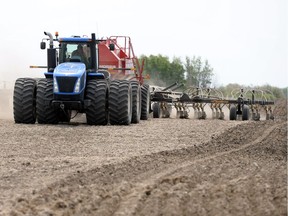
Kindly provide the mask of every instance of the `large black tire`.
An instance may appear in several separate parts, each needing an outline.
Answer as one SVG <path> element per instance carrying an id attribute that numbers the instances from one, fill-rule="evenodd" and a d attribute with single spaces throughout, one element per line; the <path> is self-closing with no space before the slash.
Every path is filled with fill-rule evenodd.
<path id="1" fill-rule="evenodd" d="M 108 100 L 109 106 L 109 120 L 111 125 L 128 125 L 131 123 L 132 117 L 132 91 L 130 82 L 125 80 L 113 80 L 110 85 L 110 90 Z"/>
<path id="2" fill-rule="evenodd" d="M 229 119 L 232 120 L 236 120 L 237 116 L 237 112 L 236 107 L 235 105 L 231 105 L 230 108 Z"/>
<path id="3" fill-rule="evenodd" d="M 36 121 L 36 95 L 37 87 L 36 80 L 29 78 L 20 78 L 16 80 L 14 88 L 13 103 L 13 107 L 14 119 L 15 123 L 19 123 L 34 124 Z"/>
<path id="4" fill-rule="evenodd" d="M 131 123 L 138 123 L 140 122 L 141 114 L 141 87 L 138 81 L 131 81 L 132 95 L 132 118 Z"/>
<path id="5" fill-rule="evenodd" d="M 159 102 L 155 102 L 153 105 L 152 109 L 153 111 L 153 118 L 161 118 L 162 116 L 162 114 L 160 104 Z"/>
<path id="6" fill-rule="evenodd" d="M 141 103 L 141 120 L 147 120 L 149 117 L 149 113 L 151 108 L 150 93 L 149 85 L 145 84 L 142 86 L 141 87 L 141 98 L 142 96 Z"/>
<path id="7" fill-rule="evenodd" d="M 242 110 L 242 120 L 244 121 L 249 120 L 249 107 L 247 105 L 243 105 Z"/>
<path id="8" fill-rule="evenodd" d="M 51 103 L 53 99 L 53 80 L 51 79 L 47 79 L 43 78 L 45 79 L 40 79 L 38 83 L 37 93 L 36 102 L 36 106 L 38 122 L 40 124 L 58 124 L 59 122 L 59 110 L 54 109 Z"/>
<path id="9" fill-rule="evenodd" d="M 105 80 L 90 80 L 87 84 L 86 95 L 86 99 L 90 99 L 91 103 L 86 110 L 86 114 L 87 124 L 92 125 L 107 125 L 108 121 L 108 88 L 107 81 Z"/>

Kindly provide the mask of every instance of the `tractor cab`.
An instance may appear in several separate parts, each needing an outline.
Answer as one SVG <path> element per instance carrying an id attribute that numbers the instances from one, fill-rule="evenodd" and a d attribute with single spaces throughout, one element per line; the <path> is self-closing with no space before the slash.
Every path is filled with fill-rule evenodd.
<path id="1" fill-rule="evenodd" d="M 50 77 L 60 64 L 65 63 L 70 63 L 68 62 L 75 63 L 84 63 L 86 72 L 96 72 L 98 69 L 98 58 L 97 41 L 94 33 L 90 36 L 92 38 L 75 36 L 62 38 L 58 38 L 58 33 L 55 34 L 56 38 L 57 39 L 53 38 L 52 34 L 48 32 L 44 32 L 45 35 L 49 36 L 49 47 L 47 50 L 47 64 L 48 72 L 44 75 L 48 78 Z M 46 49 L 46 43 L 42 40 L 41 44 L 41 49 Z M 53 45 L 55 41 L 59 43 L 59 48 L 57 48 Z"/>
<path id="2" fill-rule="evenodd" d="M 95 69 L 95 65 L 93 68 L 92 62 L 92 58 L 96 58 L 94 59 L 97 60 L 97 56 L 91 56 L 91 53 L 93 53 L 93 49 L 97 48 L 91 44 L 91 39 L 85 38 L 75 37 L 71 37 L 73 38 L 60 38 L 59 41 L 59 64 L 66 62 L 81 62 L 85 64 L 86 68 L 86 70 L 90 70 Z M 96 63 L 98 66 L 97 62 Z"/>

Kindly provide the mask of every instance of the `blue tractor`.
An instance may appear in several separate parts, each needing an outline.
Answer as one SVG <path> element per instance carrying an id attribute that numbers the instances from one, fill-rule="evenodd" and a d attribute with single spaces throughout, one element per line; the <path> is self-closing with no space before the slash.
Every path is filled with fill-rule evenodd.
<path id="1" fill-rule="evenodd" d="M 78 113 L 86 113 L 87 124 L 92 125 L 128 125 L 131 123 L 139 123 L 140 119 L 147 120 L 149 115 L 150 107 L 150 95 L 149 86 L 140 82 L 136 75 L 134 79 L 119 79 L 113 78 L 107 68 L 99 68 L 99 53 L 98 44 L 104 40 L 97 40 L 94 33 L 91 34 L 91 38 L 74 36 L 65 38 L 58 38 L 58 33 L 54 39 L 50 32 L 43 32 L 49 38 L 45 38 L 49 43 L 47 50 L 47 70 L 45 73 L 45 78 L 38 79 L 28 78 L 18 78 L 15 83 L 14 91 L 13 104 L 14 117 L 15 123 L 34 124 L 37 120 L 39 124 L 56 124 L 60 122 L 70 122 L 73 112 L 73 116 Z M 110 52 L 114 52 L 115 48 L 115 44 L 111 43 L 106 47 Z M 46 42 L 42 40 L 41 45 L 41 49 L 46 49 Z M 57 48 L 53 43 L 58 43 Z"/>

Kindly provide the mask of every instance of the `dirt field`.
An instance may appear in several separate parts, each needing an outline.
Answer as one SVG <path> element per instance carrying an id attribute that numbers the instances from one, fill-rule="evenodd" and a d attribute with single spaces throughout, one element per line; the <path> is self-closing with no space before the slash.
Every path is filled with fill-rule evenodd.
<path id="1" fill-rule="evenodd" d="M 49 125 L 31 125 L 13 124 L 11 109 L 0 115 L 0 167 L 0 215 L 41 215 L 45 216 L 64 215 L 193 215 L 287 215 L 287 101 L 279 101 L 275 110 L 276 121 L 245 122 L 222 120 L 166 119 L 150 119 L 139 124 L 128 126 L 88 126 L 79 120 L 69 124 Z"/>

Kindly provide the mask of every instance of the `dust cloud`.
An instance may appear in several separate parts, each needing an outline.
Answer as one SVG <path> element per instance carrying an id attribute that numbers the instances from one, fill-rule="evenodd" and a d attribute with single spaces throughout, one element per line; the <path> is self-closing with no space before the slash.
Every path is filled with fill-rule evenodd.
<path id="1" fill-rule="evenodd" d="M 3 119 L 13 119 L 13 92 L 14 82 L 10 81 L 2 81 L 0 84 L 0 118 Z"/>

